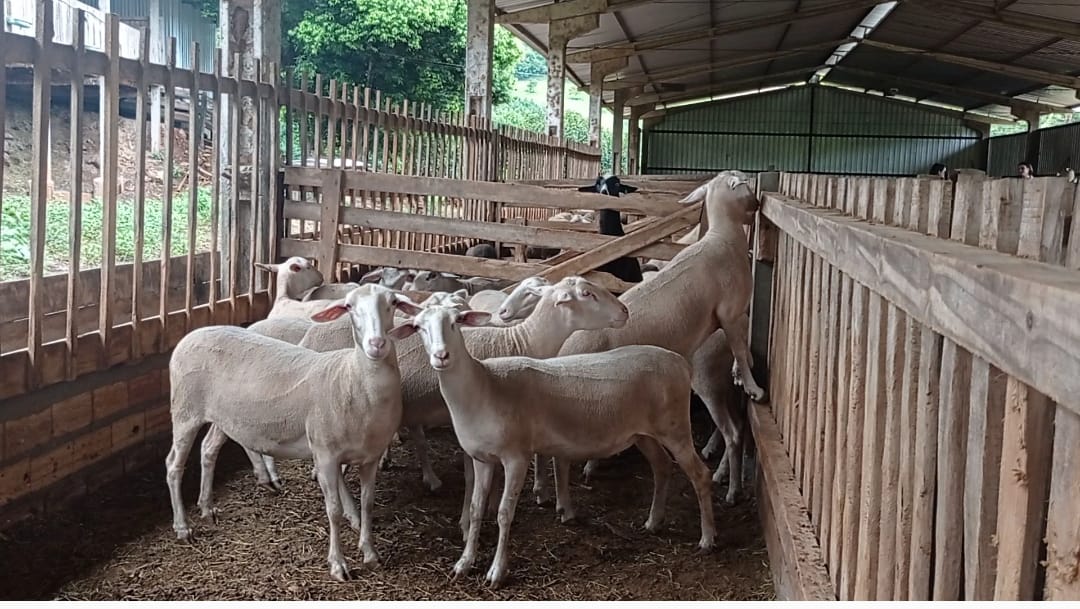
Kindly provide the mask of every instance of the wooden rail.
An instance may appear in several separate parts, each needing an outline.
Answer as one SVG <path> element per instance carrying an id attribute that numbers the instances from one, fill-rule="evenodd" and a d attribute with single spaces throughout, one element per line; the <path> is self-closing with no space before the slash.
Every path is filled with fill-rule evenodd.
<path id="1" fill-rule="evenodd" d="M 836 596 L 841 599 L 966 600 L 1080 600 L 1080 398 L 1080 272 L 1080 235 L 1071 220 L 1080 212 L 1080 195 L 1063 179 L 993 180 L 969 171 L 955 183 L 927 178 L 876 179 L 783 174 L 779 191 L 765 195 L 762 215 L 777 232 L 769 347 L 771 409 L 762 412 L 779 431 Z"/>

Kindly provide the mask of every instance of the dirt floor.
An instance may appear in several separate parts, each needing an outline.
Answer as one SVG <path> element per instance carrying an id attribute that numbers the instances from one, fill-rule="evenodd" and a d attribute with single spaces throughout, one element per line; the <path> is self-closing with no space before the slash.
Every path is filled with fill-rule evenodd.
<path id="1" fill-rule="evenodd" d="M 558 524 L 553 507 L 534 504 L 529 479 L 513 525 L 511 575 L 502 589 L 490 590 L 482 580 L 494 552 L 497 525 L 485 520 L 478 562 L 470 576 L 454 583 L 448 576 L 463 547 L 457 523 L 463 489 L 459 453 L 451 429 L 431 431 L 436 470 L 445 485 L 435 494 L 427 492 L 411 454 L 404 445 L 393 448 L 391 468 L 379 474 L 374 523 L 382 567 L 366 573 L 360 565 L 356 533 L 345 526 L 344 541 L 354 580 L 344 584 L 331 580 L 326 563 L 327 537 L 324 504 L 316 484 L 307 479 L 311 464 L 298 461 L 280 463 L 287 489 L 279 496 L 256 486 L 245 456 L 234 443 L 224 448 L 219 462 L 216 495 L 221 514 L 216 525 L 200 520 L 194 504 L 198 480 L 197 460 L 186 469 L 184 493 L 197 538 L 192 545 L 175 540 L 162 464 L 103 488 L 77 504 L 78 509 L 22 523 L 0 534 L 0 599 L 134 600 L 339 599 L 418 600 L 768 600 L 774 597 L 754 499 L 747 492 L 735 508 L 722 504 L 723 486 L 714 487 L 718 531 L 717 548 L 707 555 L 697 552 L 698 512 L 688 480 L 679 472 L 673 479 L 664 529 L 656 535 L 644 531 L 652 482 L 647 465 L 635 449 L 607 462 L 588 489 L 577 476 L 572 487 L 581 522 L 569 525 Z M 358 482 L 352 477 L 350 485 L 358 495 Z"/>

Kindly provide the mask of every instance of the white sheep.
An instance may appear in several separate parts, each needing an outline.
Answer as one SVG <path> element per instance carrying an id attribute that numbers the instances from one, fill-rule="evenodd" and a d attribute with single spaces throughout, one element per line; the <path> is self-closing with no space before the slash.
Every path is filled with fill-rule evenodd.
<path id="1" fill-rule="evenodd" d="M 402 289 L 407 282 L 411 282 L 415 277 L 417 271 L 409 269 L 404 270 L 392 267 L 380 267 L 369 272 L 361 277 L 361 283 L 378 283 L 383 286 L 394 289 Z"/>
<path id="2" fill-rule="evenodd" d="M 700 549 L 712 548 L 715 536 L 708 469 L 694 451 L 688 407 L 691 371 L 683 356 L 655 346 L 627 346 L 606 352 L 560 357 L 544 360 L 525 357 L 498 357 L 479 361 L 471 355 L 461 331 L 462 326 L 482 326 L 490 319 L 490 313 L 433 307 L 419 312 L 409 325 L 418 330 L 450 412 L 455 432 L 475 469 L 465 550 L 454 568 L 455 577 L 468 573 L 475 561 L 481 521 L 496 466 L 501 464 L 506 477 L 498 512 L 499 538 L 496 553 L 486 578 L 498 586 L 507 574 L 510 529 L 531 456 L 538 454 L 556 457 L 560 505 L 571 519 L 574 513 L 566 492 L 568 461 L 610 456 L 636 443 L 650 463 L 654 476 L 654 492 L 646 529 L 656 531 L 663 520 L 671 465 L 666 448 L 693 483 L 701 515 Z M 611 328 L 624 326 L 625 318 Z"/>
<path id="3" fill-rule="evenodd" d="M 415 275 L 414 279 L 405 285 L 405 289 L 409 290 L 453 292 L 463 288 L 471 295 L 486 290 L 497 290 L 508 286 L 511 282 L 504 280 L 491 279 L 479 277 L 465 278 L 453 274 L 431 271 L 421 271 Z"/>
<path id="4" fill-rule="evenodd" d="M 630 344 L 656 345 L 676 352 L 689 359 L 714 332 L 722 329 L 735 360 L 730 371 L 752 400 L 761 401 L 765 393 L 751 375 L 751 358 L 748 345 L 748 309 L 752 280 L 743 225 L 753 220 L 758 202 L 741 172 L 723 172 L 679 202 L 694 203 L 705 198 L 709 228 L 699 241 L 684 249 L 656 276 L 631 288 L 621 298 L 631 312 L 631 322 L 625 330 L 580 333 L 568 339 L 559 355 L 599 352 Z M 741 448 L 737 434 L 733 434 L 725 448 L 726 468 L 731 474 L 728 501 L 733 502 L 741 484 Z M 706 403 L 721 432 L 728 428 L 718 405 Z M 547 475 L 537 476 L 542 501 Z M 591 472 L 595 462 L 587 466 Z"/>
<path id="5" fill-rule="evenodd" d="M 338 283 L 326 284 L 310 289 L 301 296 L 300 301 L 323 300 L 334 300 L 343 298 L 353 289 L 361 284 L 351 282 L 349 283 Z"/>
<path id="6" fill-rule="evenodd" d="M 276 284 L 276 295 L 271 311 L 281 303 L 288 301 L 299 301 L 305 293 L 323 284 L 324 278 L 320 271 L 306 258 L 294 256 L 279 264 L 265 263 L 254 263 L 255 267 L 274 275 Z"/>
<path id="7" fill-rule="evenodd" d="M 340 546 L 340 520 L 344 513 L 354 525 L 358 520 L 364 565 L 378 564 L 370 525 L 377 463 L 399 426 L 401 415 L 400 381 L 392 339 L 399 335 L 391 327 L 395 308 L 415 315 L 421 307 L 382 286 L 363 286 L 314 316 L 315 321 L 328 321 L 348 314 L 356 344 L 351 352 L 318 353 L 231 326 L 213 326 L 194 330 L 181 340 L 170 359 L 171 405 L 173 443 L 165 463 L 177 538 L 186 539 L 190 534 L 180 490 L 186 459 L 200 428 L 207 422 L 214 424 L 202 443 L 202 475 L 199 504 L 204 517 L 214 516 L 211 492 L 215 457 L 228 436 L 254 452 L 288 458 L 314 458 L 329 520 L 329 561 L 331 576 L 340 581 L 350 577 Z M 359 517 L 339 468 L 343 462 L 359 465 L 361 482 L 361 509 Z"/>
<path id="8" fill-rule="evenodd" d="M 509 294 L 494 290 L 485 290 L 477 293 L 470 298 L 468 304 L 470 309 L 499 314 L 492 318 L 496 325 L 506 325 L 523 319 L 532 313 L 539 298 L 534 288 L 551 285 L 548 280 L 534 275 L 519 282 Z"/>

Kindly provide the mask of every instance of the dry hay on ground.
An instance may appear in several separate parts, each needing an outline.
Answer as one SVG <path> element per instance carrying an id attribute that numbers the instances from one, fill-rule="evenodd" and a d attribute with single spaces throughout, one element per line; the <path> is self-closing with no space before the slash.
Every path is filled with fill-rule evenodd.
<path id="1" fill-rule="evenodd" d="M 216 495 L 220 513 L 217 524 L 201 521 L 194 503 L 198 482 L 197 454 L 188 464 L 183 491 L 197 539 L 192 545 L 174 539 L 163 464 L 156 463 L 75 503 L 78 509 L 24 522 L 0 535 L 0 599 L 208 599 L 554 600 L 707 599 L 761 600 L 774 598 L 754 499 L 747 494 L 735 508 L 722 504 L 723 486 L 714 487 L 718 534 L 716 550 L 708 554 L 698 553 L 699 518 L 689 481 L 677 469 L 670 488 L 667 518 L 659 535 L 644 532 L 652 480 L 645 460 L 634 450 L 605 463 L 589 488 L 583 487 L 577 473 L 572 487 L 581 523 L 560 525 L 551 506 L 536 506 L 527 481 L 513 526 L 511 572 L 507 583 L 496 591 L 484 586 L 483 578 L 494 552 L 497 525 L 485 519 L 479 558 L 471 576 L 453 583 L 449 574 L 463 547 L 457 523 L 463 489 L 459 452 L 451 429 L 429 433 L 437 472 L 445 484 L 437 493 L 427 493 L 412 455 L 405 445 L 392 449 L 392 468 L 379 474 L 374 525 L 382 567 L 370 572 L 361 569 L 356 533 L 346 526 L 343 541 L 354 579 L 346 584 L 331 581 L 325 560 L 327 537 L 325 507 L 316 483 L 309 481 L 310 463 L 298 461 L 280 463 L 287 490 L 279 496 L 256 486 L 247 461 L 235 443 L 225 446 L 219 462 Z M 358 481 L 351 477 L 350 486 L 358 496 Z"/>

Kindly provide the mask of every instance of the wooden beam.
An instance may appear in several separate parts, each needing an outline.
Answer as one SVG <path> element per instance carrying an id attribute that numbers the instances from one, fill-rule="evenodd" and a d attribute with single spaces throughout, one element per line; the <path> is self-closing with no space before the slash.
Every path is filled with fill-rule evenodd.
<path id="1" fill-rule="evenodd" d="M 814 209 L 779 194 L 765 193 L 762 211 L 777 227 L 855 280 L 879 294 L 914 319 L 1075 412 L 1080 412 L 1074 396 L 1080 395 L 1080 361 L 1074 355 L 1080 347 L 1080 319 L 1074 312 L 1080 309 L 1080 277 L 1072 270 L 887 226 L 867 223 L 830 210 Z"/>
<path id="2" fill-rule="evenodd" d="M 758 456 L 758 469 L 755 483 L 759 505 L 759 512 L 766 539 L 774 586 L 778 600 L 836 601 L 821 550 L 802 498 L 792 465 L 772 414 L 766 405 L 749 404 L 748 411 L 751 429 Z"/>
<path id="3" fill-rule="evenodd" d="M 723 25 L 715 27 L 642 37 L 631 43 L 616 43 L 573 52 L 567 54 L 567 63 L 590 63 L 598 60 L 636 55 L 645 50 L 652 50 L 720 36 L 733 33 L 741 33 L 745 31 L 828 16 L 841 12 L 847 12 L 880 4 L 883 0 L 841 0 L 825 5 L 798 11 L 780 11 L 750 18 L 728 21 Z"/>
<path id="4" fill-rule="evenodd" d="M 753 84 L 762 83 L 766 81 L 773 82 L 778 79 L 802 76 L 814 72 L 822 66 L 812 66 L 766 75 L 760 75 L 734 80 L 729 80 L 722 83 L 712 83 L 666 95 L 662 93 L 652 93 L 639 96 L 630 100 L 628 104 L 632 106 L 652 105 L 658 103 L 676 101 L 740 91 Z"/>
<path id="5" fill-rule="evenodd" d="M 446 197 L 459 199 L 492 201 L 519 205 L 565 209 L 588 209 L 595 210 L 607 208 L 654 216 L 664 216 L 683 208 L 676 201 L 667 197 L 650 197 L 634 194 L 617 198 L 588 193 L 555 191 L 542 188 L 500 183 L 399 175 L 373 172 L 346 171 L 344 185 L 345 190 Z M 292 186 L 320 187 L 322 183 L 322 172 L 336 170 L 307 167 L 284 167 L 285 183 Z"/>
<path id="6" fill-rule="evenodd" d="M 1076 90 L 1080 88 L 1080 77 L 1054 73 L 1036 69 L 1015 66 L 936 51 L 932 51 L 868 39 L 863 39 L 860 44 L 879 49 L 903 54 L 920 56 L 938 61 L 972 68 L 992 73 L 1003 74 L 1041 84 L 1053 84 Z"/>
<path id="7" fill-rule="evenodd" d="M 554 282 L 571 275 L 581 275 L 618 258 L 629 255 L 648 245 L 668 236 L 684 227 L 687 219 L 696 218 L 701 214 L 702 204 L 697 203 L 656 222 L 650 226 L 620 237 L 571 259 L 551 267 L 539 275 Z"/>
<path id="8" fill-rule="evenodd" d="M 504 25 L 510 24 L 543 23 L 589 14 L 602 14 L 624 9 L 634 5 L 650 2 L 652 0 L 567 0 L 528 9 L 502 14 L 496 17 L 496 23 Z"/>
<path id="9" fill-rule="evenodd" d="M 728 69 L 753 65 L 824 49 L 833 49 L 842 44 L 853 40 L 849 38 L 806 45 L 790 49 L 758 53 L 730 59 L 723 61 L 698 64 L 648 73 L 648 80 L 657 81 L 675 80 L 690 76 L 705 75 Z M 648 82 L 643 75 L 636 74 L 604 83 L 604 88 L 610 90 L 627 89 L 640 86 Z"/>
<path id="10" fill-rule="evenodd" d="M 339 249 L 339 262 L 377 266 L 390 266 L 400 268 L 411 268 L 453 273 L 465 276 L 476 276 L 517 281 L 543 273 L 551 268 L 541 264 L 512 262 L 446 254 L 346 244 L 340 244 Z M 280 252 L 283 257 L 298 256 L 313 258 L 318 257 L 318 242 L 282 238 Z M 615 293 L 621 293 L 633 286 L 607 273 L 592 272 L 583 274 L 588 279 Z"/>
<path id="11" fill-rule="evenodd" d="M 894 83 L 903 86 L 960 96 L 968 96 L 1009 107 L 1013 105 L 1020 107 L 1025 107 L 1045 113 L 1059 112 L 1068 110 L 1067 107 L 1027 101 L 1004 95 L 978 90 L 964 88 L 940 83 L 893 75 L 850 67 L 842 64 L 831 67 L 836 71 L 844 72 L 880 80 L 886 83 Z"/>
<path id="12" fill-rule="evenodd" d="M 915 3 L 921 4 L 936 10 L 960 16 L 964 16 L 982 21 L 990 22 L 1076 41 L 1080 41 L 1080 23 L 1011 10 L 994 10 L 982 5 L 965 0 L 955 0 L 951 2 L 941 2 L 937 0 L 914 0 Z"/>
<path id="13" fill-rule="evenodd" d="M 340 224 L 383 230 L 442 235 L 467 239 L 480 239 L 544 247 L 582 251 L 593 249 L 614 241 L 616 237 L 588 232 L 577 232 L 556 226 L 555 230 L 527 225 L 475 221 L 347 206 L 341 206 Z M 326 211 L 317 203 L 287 202 L 284 208 L 284 218 L 318 221 Z M 686 247 L 681 244 L 658 243 L 649 245 L 633 253 L 639 256 L 669 260 Z M 597 230 L 594 224 L 582 224 L 591 231 Z M 574 226 L 570 223 L 552 222 L 548 224 Z"/>

